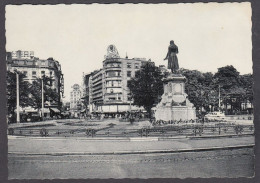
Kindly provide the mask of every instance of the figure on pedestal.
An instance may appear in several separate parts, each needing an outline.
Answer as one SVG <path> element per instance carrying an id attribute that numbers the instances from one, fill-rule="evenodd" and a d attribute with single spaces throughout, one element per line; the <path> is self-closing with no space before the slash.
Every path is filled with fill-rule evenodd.
<path id="1" fill-rule="evenodd" d="M 194 105 L 189 101 L 188 96 L 185 92 L 185 82 L 187 81 L 186 77 L 181 74 L 177 73 L 179 68 L 178 61 L 176 54 L 178 54 L 178 48 L 174 43 L 174 41 L 170 41 L 170 45 L 168 48 L 168 52 L 166 57 L 164 60 L 168 59 L 168 69 L 171 69 L 171 74 L 166 76 L 167 77 L 163 79 L 164 88 L 164 92 L 162 96 L 161 95 L 161 100 L 157 105 L 155 111 L 155 116 L 156 120 L 171 121 L 181 121 L 196 120 L 196 111 Z"/>
<path id="2" fill-rule="evenodd" d="M 172 74 L 173 73 L 177 73 L 177 71 L 179 68 L 178 60 L 177 56 L 178 52 L 178 47 L 175 45 L 173 39 L 172 41 L 171 39 L 170 44 L 168 48 L 168 52 L 165 59 L 163 60 L 167 60 L 168 58 L 168 69 L 171 69 Z"/>

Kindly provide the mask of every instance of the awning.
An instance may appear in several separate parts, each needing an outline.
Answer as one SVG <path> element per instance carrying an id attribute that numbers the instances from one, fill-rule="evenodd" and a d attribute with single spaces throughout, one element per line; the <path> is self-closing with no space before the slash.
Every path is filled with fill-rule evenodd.
<path id="1" fill-rule="evenodd" d="M 61 112 L 56 108 L 51 108 L 49 109 L 56 113 L 57 113 Z"/>

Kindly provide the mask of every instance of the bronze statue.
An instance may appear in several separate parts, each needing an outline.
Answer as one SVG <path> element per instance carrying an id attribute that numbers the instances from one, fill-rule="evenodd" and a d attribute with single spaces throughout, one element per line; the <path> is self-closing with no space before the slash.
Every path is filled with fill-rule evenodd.
<path id="1" fill-rule="evenodd" d="M 171 69 L 172 74 L 173 73 L 177 73 L 177 71 L 179 68 L 178 60 L 177 56 L 178 52 L 178 47 L 175 45 L 173 39 L 172 41 L 171 39 L 170 44 L 168 48 L 168 52 L 165 59 L 164 60 L 168 59 L 168 69 Z"/>

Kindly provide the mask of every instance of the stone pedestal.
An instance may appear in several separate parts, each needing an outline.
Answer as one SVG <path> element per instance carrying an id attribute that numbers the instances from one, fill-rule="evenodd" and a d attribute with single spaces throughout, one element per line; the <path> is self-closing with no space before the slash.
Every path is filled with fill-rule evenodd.
<path id="1" fill-rule="evenodd" d="M 156 106 L 155 116 L 156 120 L 162 120 L 166 121 L 175 120 L 183 120 L 181 121 L 188 120 L 195 120 L 196 118 L 196 113 L 192 103 L 188 100 L 187 95 L 185 92 L 185 85 L 186 79 L 187 78 L 182 75 L 178 74 L 172 74 L 167 77 L 167 78 L 163 80 L 164 84 L 164 94 L 162 95 L 162 99 L 160 103 Z"/>

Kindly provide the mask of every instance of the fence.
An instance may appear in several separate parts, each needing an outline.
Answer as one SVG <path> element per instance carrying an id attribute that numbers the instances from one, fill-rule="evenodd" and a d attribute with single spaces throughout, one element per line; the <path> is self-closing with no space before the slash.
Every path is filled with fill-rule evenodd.
<path id="1" fill-rule="evenodd" d="M 163 137 L 186 136 L 199 136 L 222 135 L 237 135 L 250 134 L 254 134 L 254 125 L 217 125 L 213 126 L 195 125 L 183 125 L 181 126 L 155 127 L 151 128 L 147 127 L 148 128 L 136 129 L 114 129 L 113 127 L 109 128 L 102 129 L 86 128 L 88 129 L 83 128 L 79 129 L 57 129 L 35 128 L 8 128 L 8 134 L 11 135 L 21 136 L 25 136 L 60 137 L 58 136 L 67 137 L 91 137 L 89 138 L 96 137 L 155 137 Z"/>

